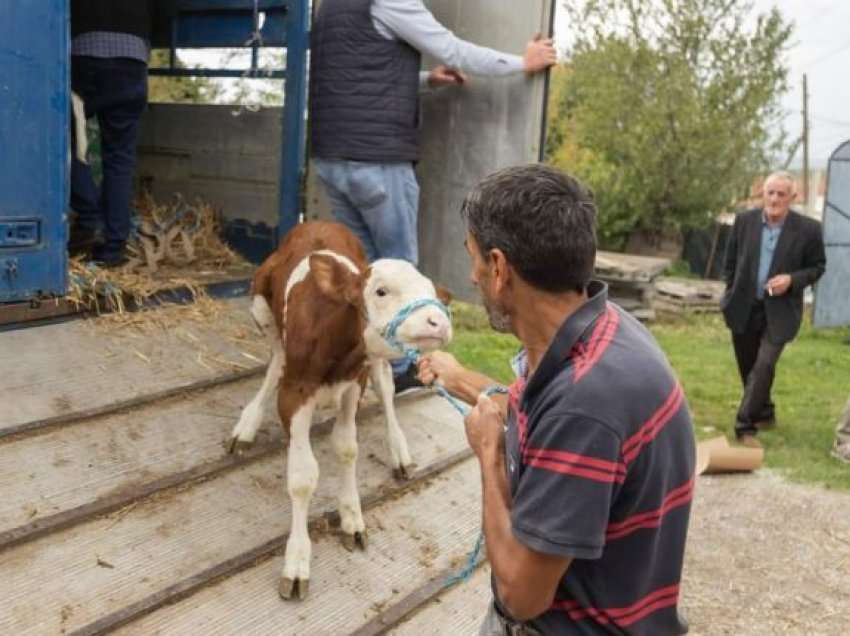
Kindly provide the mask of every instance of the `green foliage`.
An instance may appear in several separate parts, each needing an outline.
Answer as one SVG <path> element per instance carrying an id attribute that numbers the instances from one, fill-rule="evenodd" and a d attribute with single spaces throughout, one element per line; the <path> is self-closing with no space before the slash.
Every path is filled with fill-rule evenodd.
<path id="1" fill-rule="evenodd" d="M 699 279 L 703 277 L 691 271 L 688 261 L 679 260 L 674 262 L 664 271 L 663 275 L 671 277 L 694 279 Z"/>
<path id="2" fill-rule="evenodd" d="M 787 90 L 787 69 L 781 56 L 792 30 L 777 11 L 752 17 L 752 3 L 746 0 L 565 0 L 574 40 L 569 68 L 553 74 L 548 160 L 583 179 L 595 191 L 600 212 L 600 240 L 606 246 L 620 246 L 627 235 L 637 229 L 652 233 L 706 225 L 715 213 L 724 209 L 749 188 L 754 176 L 765 169 L 783 144 L 780 99 Z"/>
<path id="3" fill-rule="evenodd" d="M 773 394 L 777 406 L 778 428 L 759 436 L 766 449 L 766 465 L 795 481 L 823 484 L 827 487 L 850 490 L 850 469 L 829 456 L 838 418 L 850 390 L 846 369 L 850 367 L 850 346 L 845 343 L 847 329 L 815 330 L 807 322 L 796 340 L 787 347 L 779 362 Z M 729 333 L 719 315 L 699 315 L 651 325 L 651 330 L 668 357 L 684 387 L 699 439 L 725 435 L 732 437 L 735 414 L 742 392 Z M 509 382 L 512 378 L 509 362 L 520 345 L 513 336 L 498 334 L 489 329 L 483 308 L 453 302 L 455 336 L 450 349 L 462 363 L 503 382 Z"/>
<path id="4" fill-rule="evenodd" d="M 220 94 L 220 87 L 213 81 L 207 78 L 175 77 L 157 77 L 149 77 L 149 101 L 153 103 L 207 103 L 214 102 Z M 168 67 L 170 51 L 157 49 L 151 52 L 150 67 Z M 177 67 L 182 68 L 186 67 L 178 59 Z"/>

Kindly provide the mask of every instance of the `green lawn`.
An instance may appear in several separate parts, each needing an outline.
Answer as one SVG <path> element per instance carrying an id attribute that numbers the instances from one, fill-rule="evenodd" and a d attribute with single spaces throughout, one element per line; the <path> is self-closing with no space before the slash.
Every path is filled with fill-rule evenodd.
<path id="1" fill-rule="evenodd" d="M 814 330 L 807 324 L 793 343 L 786 348 L 780 360 L 773 392 L 779 423 L 777 430 L 759 434 L 766 450 L 766 464 L 794 481 L 813 482 L 830 487 L 850 490 L 850 466 L 837 462 L 829 456 L 835 425 L 850 391 L 850 347 L 845 343 L 848 333 L 846 329 Z M 698 437 L 703 438 L 726 434 L 731 438 L 733 421 L 741 390 L 729 335 L 719 315 L 670 319 L 653 323 L 650 327 L 682 381 L 693 414 Z M 482 308 L 454 302 L 455 338 L 450 349 L 464 364 L 502 381 L 510 381 L 511 373 L 508 362 L 519 346 L 515 338 L 491 332 Z"/>

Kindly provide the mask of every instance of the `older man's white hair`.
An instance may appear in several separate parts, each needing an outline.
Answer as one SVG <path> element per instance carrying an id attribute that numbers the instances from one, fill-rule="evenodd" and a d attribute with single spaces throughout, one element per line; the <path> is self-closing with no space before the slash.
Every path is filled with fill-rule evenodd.
<path id="1" fill-rule="evenodd" d="M 796 194 L 796 179 L 790 172 L 783 170 L 775 171 L 768 175 L 764 182 L 764 185 L 773 180 L 783 180 L 790 184 L 790 194 Z"/>

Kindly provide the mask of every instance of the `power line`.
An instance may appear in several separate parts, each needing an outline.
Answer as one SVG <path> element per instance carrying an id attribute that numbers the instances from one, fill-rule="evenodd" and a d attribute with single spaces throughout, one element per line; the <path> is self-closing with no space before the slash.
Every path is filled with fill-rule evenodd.
<path id="1" fill-rule="evenodd" d="M 819 57 L 804 65 L 804 68 L 809 68 L 829 58 L 850 48 L 850 41 L 849 41 L 843 45 L 839 48 L 820 56 Z"/>
<path id="2" fill-rule="evenodd" d="M 830 124 L 835 126 L 850 127 L 850 121 L 844 121 L 836 120 L 824 117 L 817 115 L 811 115 L 811 118 L 822 123 Z"/>
<path id="3" fill-rule="evenodd" d="M 812 16 L 798 24 L 795 24 L 796 30 L 802 30 L 802 28 L 817 21 L 819 21 L 827 17 L 831 14 L 835 12 L 836 9 L 846 5 L 842 4 L 843 0 L 837 2 L 825 10 L 820 9 L 821 12 Z"/>

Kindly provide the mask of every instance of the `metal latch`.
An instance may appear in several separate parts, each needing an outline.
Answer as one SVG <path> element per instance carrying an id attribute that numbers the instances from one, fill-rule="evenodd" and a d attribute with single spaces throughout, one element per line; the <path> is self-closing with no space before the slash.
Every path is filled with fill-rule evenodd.
<path id="1" fill-rule="evenodd" d="M 0 248 L 15 248 L 35 246 L 38 245 L 40 238 L 40 222 L 37 220 L 26 220 L 24 221 L 0 221 Z"/>
<path id="2" fill-rule="evenodd" d="M 0 267 L 2 270 L 4 277 L 8 279 L 11 283 L 17 278 L 18 270 L 18 263 L 17 259 L 5 259 L 4 261 L 0 261 Z"/>

